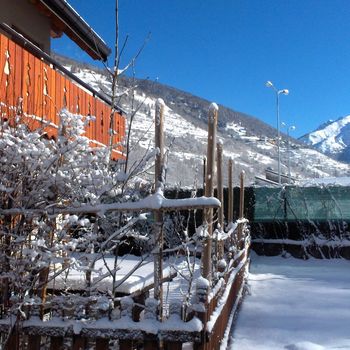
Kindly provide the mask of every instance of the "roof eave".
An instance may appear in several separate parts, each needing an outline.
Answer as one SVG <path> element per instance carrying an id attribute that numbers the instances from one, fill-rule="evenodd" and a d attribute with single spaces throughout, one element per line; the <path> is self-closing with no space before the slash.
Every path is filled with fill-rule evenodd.
<path id="1" fill-rule="evenodd" d="M 36 3 L 41 9 L 52 21 L 52 25 L 55 29 L 54 32 L 56 37 L 58 34 L 57 27 L 75 42 L 94 59 L 99 60 L 106 61 L 111 52 L 110 48 L 106 44 L 101 38 L 65 0 L 37 0 Z"/>

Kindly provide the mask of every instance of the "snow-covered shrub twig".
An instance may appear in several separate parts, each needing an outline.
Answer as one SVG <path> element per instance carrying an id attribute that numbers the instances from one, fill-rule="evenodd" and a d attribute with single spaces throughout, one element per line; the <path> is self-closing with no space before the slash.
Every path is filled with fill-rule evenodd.
<path id="1" fill-rule="evenodd" d="M 141 217 L 136 215 L 110 213 L 99 217 L 95 215 L 52 215 L 52 209 L 59 207 L 79 207 L 85 204 L 97 206 L 114 201 L 137 200 L 142 195 L 139 187 L 135 186 L 132 177 L 123 170 L 123 177 L 117 170 L 119 165 L 110 161 L 110 153 L 107 147 L 92 147 L 91 142 L 84 134 L 88 118 L 62 110 L 59 115 L 60 121 L 57 140 L 48 139 L 43 129 L 31 130 L 24 124 L 17 124 L 15 128 L 6 122 L 1 123 L 0 152 L 0 211 L 4 209 L 20 209 L 21 214 L 9 215 L 0 215 L 0 274 L 2 299 L 8 310 L 22 309 L 24 301 L 35 296 L 39 304 L 44 302 L 46 285 L 48 281 L 67 271 L 72 267 L 86 272 L 87 277 L 93 268 L 95 258 L 93 253 L 97 252 L 101 255 L 114 252 L 131 231 L 135 242 L 138 236 L 135 227 Z M 37 215 L 26 215 L 26 211 L 37 209 Z M 142 165 L 152 160 L 152 156 L 148 156 Z M 50 216 L 46 213 L 50 209 Z M 144 245 L 144 236 L 141 239 Z"/>

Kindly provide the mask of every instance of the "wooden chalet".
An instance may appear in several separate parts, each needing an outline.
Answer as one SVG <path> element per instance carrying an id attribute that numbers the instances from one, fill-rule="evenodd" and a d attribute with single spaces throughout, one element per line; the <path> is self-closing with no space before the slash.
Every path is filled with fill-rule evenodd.
<path id="1" fill-rule="evenodd" d="M 90 138 L 92 143 L 97 146 L 110 145 L 110 135 L 112 135 L 112 144 L 115 145 L 112 155 L 114 159 L 123 157 L 121 142 L 125 134 L 125 119 L 120 109 L 116 106 L 112 109 L 110 98 L 98 92 L 72 74 L 50 56 L 50 40 L 65 34 L 94 59 L 105 61 L 111 51 L 105 43 L 70 5 L 64 0 L 1 0 L 0 7 L 0 111 L 2 119 L 20 115 L 27 124 L 33 129 L 43 127 L 49 137 L 55 137 L 58 127 L 58 113 L 63 107 L 71 112 L 85 116 L 95 116 L 95 121 L 90 123 L 86 130 L 86 136 Z M 113 130 L 110 129 L 112 117 Z"/>

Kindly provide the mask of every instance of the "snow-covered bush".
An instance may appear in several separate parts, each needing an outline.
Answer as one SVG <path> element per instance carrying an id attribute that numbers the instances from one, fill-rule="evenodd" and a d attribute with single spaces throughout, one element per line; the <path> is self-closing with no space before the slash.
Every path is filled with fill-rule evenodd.
<path id="1" fill-rule="evenodd" d="M 143 183 L 142 189 L 139 185 L 140 180 L 134 181 L 117 162 L 111 161 L 109 147 L 91 147 L 91 141 L 83 135 L 89 119 L 63 110 L 59 113 L 60 121 L 57 140 L 47 139 L 44 129 L 29 130 L 26 125 L 20 124 L 13 127 L 4 121 L 0 126 L 0 282 L 2 300 L 7 305 L 9 301 L 16 308 L 22 305 L 25 300 L 34 296 L 43 297 L 46 282 L 53 277 L 49 270 L 54 264 L 56 273 L 64 272 L 71 266 L 88 271 L 94 265 L 87 257 L 78 258 L 71 252 L 99 253 L 116 252 L 119 244 L 127 239 L 127 233 L 134 232 L 133 237 L 138 237 L 132 224 L 138 222 L 138 217 L 117 213 L 109 213 L 105 215 L 83 214 L 79 215 L 65 214 L 55 214 L 55 209 L 78 207 L 85 205 L 100 206 L 105 203 L 139 199 L 142 194 L 149 191 L 148 183 Z M 139 172 L 133 171 L 136 178 Z M 143 243 L 146 237 L 140 237 Z M 150 156 L 147 161 L 153 161 Z"/>

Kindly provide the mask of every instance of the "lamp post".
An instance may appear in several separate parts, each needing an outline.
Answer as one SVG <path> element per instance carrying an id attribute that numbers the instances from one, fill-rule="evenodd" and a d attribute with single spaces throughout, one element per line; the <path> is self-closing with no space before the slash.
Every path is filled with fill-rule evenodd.
<path id="1" fill-rule="evenodd" d="M 281 184 L 281 168 L 280 149 L 280 124 L 279 105 L 279 95 L 281 94 L 286 95 L 290 94 L 288 89 L 284 89 L 280 90 L 275 87 L 271 81 L 267 81 L 266 83 L 266 87 L 271 88 L 273 89 L 276 95 L 276 106 L 277 126 L 277 139 L 278 159 L 278 183 Z"/>
<path id="2" fill-rule="evenodd" d="M 282 127 L 286 127 L 287 133 L 287 147 L 288 165 L 288 184 L 292 183 L 291 182 L 291 175 L 290 158 L 290 132 L 295 130 L 297 128 L 293 125 L 291 126 L 287 126 L 283 121 L 281 124 Z"/>

